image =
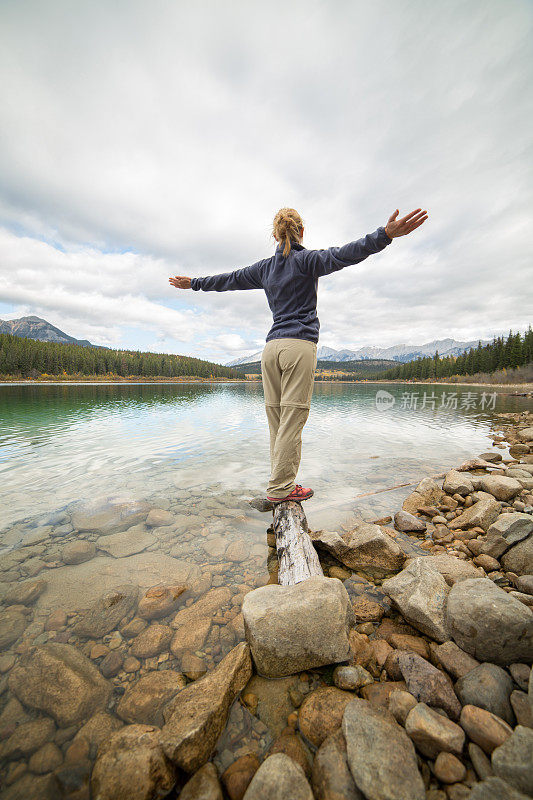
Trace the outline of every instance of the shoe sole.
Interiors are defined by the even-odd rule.
[[[276,504],[289,501],[302,502],[310,498],[314,495],[314,491],[311,491],[311,493],[305,497],[295,498],[288,497],[279,499],[277,498],[271,498],[267,495],[267,500],[272,503]]]

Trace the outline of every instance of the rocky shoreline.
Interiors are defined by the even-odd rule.
[[[498,415],[493,450],[448,472],[442,482],[424,478],[394,516],[368,522],[359,519],[337,531],[310,531],[325,574],[292,587],[277,586],[277,557],[272,529],[267,531],[269,577],[259,580],[253,569],[264,557],[263,548],[248,547],[243,539],[227,540],[223,521],[208,523],[213,512],[247,519],[238,498],[226,498],[225,510],[191,490],[155,507],[143,502],[73,507],[31,530],[19,547],[0,557],[0,768],[3,799],[144,800],[167,797],[183,800],[361,800],[522,800],[533,795],[533,419],[525,412]],[[203,549],[204,568],[187,559],[192,548]],[[78,584],[84,583],[83,601],[73,602]],[[192,510],[182,514],[184,494]],[[139,586],[127,578],[140,574]],[[229,582],[228,565],[236,565]]]

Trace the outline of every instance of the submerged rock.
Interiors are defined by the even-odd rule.
[[[316,576],[294,586],[266,585],[247,594],[242,607],[246,635],[258,674],[268,677],[282,677],[310,668],[347,660],[350,652],[348,639],[351,611],[348,594],[341,580]]]
[[[142,552],[152,545],[156,543],[157,539],[153,534],[145,530],[143,526],[136,526],[127,530],[109,535],[102,536],[97,539],[96,544],[97,548],[107,553],[116,558],[120,558],[130,556]]]
[[[35,648],[26,655],[22,657],[18,665],[13,668],[9,678],[9,687],[26,706],[40,710],[52,716],[62,728],[78,723],[107,704],[112,687],[102,676],[97,668],[76,648],[68,644],[50,643]]]
[[[4,650],[19,639],[28,625],[30,621],[25,614],[15,608],[8,607],[5,611],[0,611],[0,651]]]
[[[96,553],[96,547],[93,542],[81,539],[79,539],[68,543],[64,546],[61,552],[61,558],[64,564],[69,565],[76,565],[92,559]]]
[[[313,794],[302,768],[289,757],[281,752],[267,757],[255,774],[244,796],[244,800],[295,800],[313,800]]]
[[[37,579],[18,583],[11,587],[3,598],[4,605],[24,605],[29,606],[43,593],[48,583],[42,579]]]
[[[195,773],[186,784],[179,795],[179,800],[223,800],[222,788],[219,782],[216,767],[212,762],[208,762]]]
[[[164,722],[163,715],[163,708],[187,685],[183,675],[172,670],[151,671],[127,688],[117,707],[117,715],[126,722],[162,726]]]
[[[423,780],[418,768],[414,746],[405,732],[388,711],[374,708],[365,700],[356,698],[346,707],[342,727],[347,747],[347,759],[355,784],[365,797],[375,800],[425,800],[425,792]]]
[[[122,619],[136,609],[138,594],[138,587],[126,584],[108,592],[99,598],[93,607],[83,613],[73,629],[74,633],[80,636],[90,638],[100,638],[116,628]]]
[[[151,800],[158,797],[163,798],[171,791],[176,781],[176,772],[174,767],[164,754],[160,745],[160,731],[157,727],[142,725],[129,725],[116,732],[100,746],[91,778],[91,794],[97,800]]]
[[[194,772],[208,760],[225,725],[230,706],[249,680],[252,673],[252,668],[249,648],[244,642],[230,651],[214,670],[185,688],[169,703],[164,711],[165,724],[162,729],[161,740],[164,751],[171,760],[187,772]]]
[[[125,530],[145,520],[150,510],[149,506],[146,502],[126,499],[119,497],[106,497],[78,503],[74,506],[71,517],[73,527],[80,531],[86,531],[106,535]]]
[[[446,623],[451,636],[462,649],[479,660],[493,662],[504,666],[512,663],[530,660],[533,649],[533,612],[529,608],[497,586],[489,578],[459,581],[451,588],[446,605]]]
[[[438,570],[431,565],[428,557],[421,557],[412,560],[398,575],[383,582],[382,587],[384,592],[389,595],[407,621],[419,630],[440,642],[445,641],[448,637],[444,612],[446,600],[449,590],[446,582]]]
[[[172,586],[156,586],[147,590],[141,598],[139,602],[137,612],[138,616],[144,619],[149,620],[157,619],[165,617],[177,609],[180,600],[180,596],[186,591],[187,587],[184,583]]]

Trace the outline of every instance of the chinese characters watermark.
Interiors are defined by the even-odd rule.
[[[495,410],[497,392],[490,393],[484,392],[449,392],[443,391],[441,395],[437,396],[434,391],[429,392],[403,391],[399,400],[398,407],[403,410],[472,410],[477,409],[483,411]],[[378,390],[375,400],[376,408],[380,411],[388,410],[396,404],[396,398],[390,393],[384,390]]]

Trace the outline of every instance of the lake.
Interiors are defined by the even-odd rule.
[[[250,508],[249,499],[265,493],[269,470],[269,441],[260,382],[231,384],[0,385],[0,594],[8,608],[0,611],[0,691],[11,698],[6,681],[33,646],[56,642],[78,648],[112,684],[112,714],[130,720],[119,701],[141,676],[168,668],[193,679],[212,667],[244,637],[241,603],[247,591],[275,579],[276,552],[267,546],[267,529],[273,517]],[[497,413],[532,409],[532,400],[476,387],[324,383],[316,382],[310,417],[304,431],[300,482],[316,493],[304,506],[311,530],[349,528],[356,517],[372,520],[394,512],[422,478],[443,472],[494,446],[490,426]],[[285,679],[283,704],[255,675],[252,692],[268,694],[261,720],[236,701],[214,760],[221,771],[237,756],[253,750],[263,755],[272,740],[286,725],[289,679]],[[60,697],[50,685],[51,704],[64,704],[50,713],[60,716],[68,705],[69,721],[61,724],[56,737],[64,751],[82,723],[74,698]],[[362,594],[387,605],[378,580],[348,571],[343,577],[351,598]],[[23,682],[24,702],[31,707],[49,672],[36,670],[35,689]],[[304,693],[320,684],[321,674],[311,672],[305,685],[296,675],[293,688]],[[416,537],[398,534],[407,553],[420,552]]]
[[[238,384],[0,385],[0,499],[4,531],[17,522],[29,524],[76,501],[104,495],[122,495],[149,500],[159,496],[170,502],[178,489],[200,488],[205,497],[229,493],[244,498],[266,492],[269,468],[268,434],[261,383]],[[315,495],[305,507],[310,519],[320,526],[333,523],[348,503],[362,512],[394,509],[409,489],[354,502],[357,495],[411,482],[448,468],[490,447],[489,426],[495,412],[524,410],[533,406],[531,399],[509,396],[501,390],[461,387],[403,384],[349,384],[316,382],[310,416],[304,430],[299,482],[314,489]],[[395,400],[392,407],[377,408],[376,392],[384,391]]]

